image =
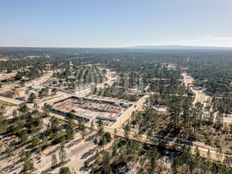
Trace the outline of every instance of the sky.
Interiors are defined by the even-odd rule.
[[[162,45],[208,46],[213,46],[232,47],[232,0],[0,0],[0,46],[48,47],[120,47]]]

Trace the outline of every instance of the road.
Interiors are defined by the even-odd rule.
[[[146,95],[142,97],[125,111],[121,116],[117,118],[116,122],[112,124],[112,128],[115,129],[113,128],[118,128],[122,126],[123,124],[129,120],[133,112],[138,111],[136,110],[142,109],[143,104],[147,101],[146,100],[149,96],[150,95]]]
[[[53,76],[53,71],[48,71],[48,72],[44,74],[44,75],[29,82],[24,85],[28,87],[30,86],[35,87],[36,87],[40,86],[50,78],[51,78],[52,74]]]
[[[191,152],[194,154],[196,148],[198,148],[199,152],[202,157],[217,161],[222,161],[227,157],[228,157],[232,158],[232,156],[224,153],[218,152],[217,149],[213,148],[214,147],[207,146],[202,143],[198,142],[192,142],[184,140],[172,139],[161,137],[154,136],[154,139],[158,141],[163,141],[163,142],[168,145],[166,146],[171,148],[174,144],[175,147],[179,146],[179,147],[183,146],[187,146],[191,147]],[[132,132],[127,135],[129,136],[125,136],[124,130],[120,128],[124,123],[129,120],[132,113],[132,112],[142,108],[142,106],[146,100],[147,96],[149,95],[145,95],[145,96],[141,98],[134,104],[129,108],[128,109],[116,123],[114,123],[112,127],[104,126],[105,131],[109,132],[110,134],[117,134],[115,135],[124,138],[126,138],[137,141],[142,143],[155,144],[157,144],[152,141],[152,143],[149,138],[145,135],[140,135],[139,137],[135,136],[137,134],[134,132]],[[190,84],[194,81],[188,75],[183,73],[184,81],[184,82],[186,86],[192,85]],[[60,119],[64,120],[66,119],[62,116],[56,114],[52,114],[51,116],[56,117]],[[106,82],[99,84],[98,88],[105,84]],[[107,80],[107,84],[108,83],[112,83],[112,78],[111,80]],[[90,88],[86,89],[83,93],[84,93],[88,90],[90,90]],[[208,156],[208,152],[210,149],[210,156]],[[93,129],[97,130],[97,126]],[[84,147],[83,147],[85,149],[89,149]],[[89,126],[90,128],[90,125],[86,125]],[[197,99],[198,101],[198,96]],[[116,129],[116,133],[115,132]]]
[[[199,89],[195,88],[192,86],[194,81],[194,79],[186,73],[182,73],[181,76],[182,74],[184,85],[185,85],[187,89],[188,86],[193,93],[194,93],[195,97],[193,102],[193,106],[194,105],[199,102],[200,103],[204,105],[204,103],[208,101],[210,98],[209,96],[205,94],[203,89]]]
[[[0,100],[4,102],[9,103],[15,105],[19,105],[25,102],[18,100],[10,98],[0,96]]]
[[[97,84],[96,87],[97,88],[104,88],[106,84],[107,85],[110,86],[115,82],[116,78],[117,77],[113,77],[113,72],[108,69],[107,68],[106,74],[107,80],[102,83]],[[91,87],[87,87],[87,88],[80,90],[76,92],[75,91],[75,95],[80,96],[78,97],[83,97],[89,94],[90,92],[91,94]]]
[[[193,155],[195,153],[195,149],[198,148],[200,154],[203,158],[207,158],[211,160],[218,161],[222,161],[227,157],[228,157],[232,158],[232,156],[224,153],[219,152],[214,148],[210,146],[206,146],[204,143],[198,142],[193,142],[181,139],[179,139],[175,138],[174,140],[170,138],[164,137],[160,137],[154,136],[154,141],[155,139],[158,143],[158,140],[163,142],[168,145],[166,146],[169,148],[173,148],[172,146],[176,147],[177,146],[181,147],[182,146],[186,146],[191,147],[191,151]],[[125,122],[129,120],[132,113],[132,112],[137,110],[142,107],[143,103],[146,101],[147,95],[146,95],[139,100],[126,111],[124,115],[123,114],[121,119],[120,119],[110,127],[106,126],[104,126],[104,130],[109,133],[123,138],[127,138],[133,140],[143,143],[152,144],[157,144],[155,143],[150,141],[150,139],[145,135],[141,135],[138,137],[136,137],[136,133],[135,132],[131,132],[128,136],[125,136],[125,131],[120,128]],[[50,115],[59,119],[65,120],[66,119],[62,116],[55,114]],[[95,125],[94,129],[97,131],[98,128]],[[90,128],[90,124],[86,124],[86,126]],[[208,151],[210,151],[210,156],[208,156]],[[116,129],[116,133],[115,135],[115,131]]]
[[[172,148],[181,149],[182,146],[189,147],[191,148],[191,152],[194,156],[195,152],[195,149],[198,148],[200,155],[204,158],[210,159],[211,160],[224,162],[222,161],[227,157],[232,158],[232,155],[225,154],[217,151],[218,150],[210,146],[207,146],[203,144],[200,142],[193,142],[181,139],[176,138],[174,139],[171,138],[154,136],[154,138],[152,142],[146,135],[141,135],[137,136],[136,133],[132,132],[131,132],[126,136],[124,130],[117,128],[118,129],[111,128],[113,127],[104,126],[104,130],[109,133],[120,137],[123,138],[133,140],[142,143],[158,145],[158,142],[162,142],[166,144],[166,148],[174,149]],[[210,156],[208,156],[208,152],[210,151]]]
[[[41,77],[35,79],[25,84],[25,86],[31,86],[36,87],[34,86],[39,86],[45,82],[52,76],[53,72],[51,71],[48,72]],[[22,101],[6,97],[4,97],[0,96],[0,100],[6,102],[16,105],[19,105],[25,102]],[[24,87],[20,88],[23,90],[24,90]]]
[[[189,87],[190,89],[194,94],[193,106],[197,103],[199,102],[200,103],[204,106],[205,103],[210,100],[210,96],[209,96],[205,94],[203,89],[194,88],[193,85],[194,80],[191,76],[186,73],[182,73],[183,81],[186,88]],[[209,146],[207,147],[204,143],[200,142],[191,142],[193,143],[192,147],[194,147],[191,149],[195,149],[198,146],[199,149],[203,155],[203,156],[207,156],[208,151],[209,149],[212,155],[214,155],[210,158],[213,160],[223,161],[226,158],[224,157],[228,157],[232,158],[232,156],[222,153],[218,153],[216,149],[211,149],[213,148]],[[203,113],[208,114],[209,114],[207,110],[207,113],[206,111]]]
[[[56,102],[70,97],[74,95],[78,96],[79,97],[84,97],[91,93],[91,86],[87,87],[83,88],[85,89],[81,89],[77,91],[73,94],[69,94],[64,92],[57,92],[57,94],[51,98],[47,100],[45,98],[44,101],[40,101],[39,104],[41,106],[45,105],[44,104],[44,103],[48,103],[48,104],[52,105]],[[116,79],[117,78],[113,78],[112,75],[113,73],[109,70],[108,69],[106,74],[107,80],[102,83],[96,85],[97,88],[102,88],[106,85],[112,85]]]

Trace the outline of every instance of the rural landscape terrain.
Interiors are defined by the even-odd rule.
[[[72,174],[154,174],[158,173],[167,174],[177,173],[190,174],[206,173],[211,174],[232,174],[232,49],[196,49],[192,48],[178,49],[160,49],[138,48],[112,49],[50,48],[19,48],[1,47],[0,52],[0,174],[7,174]]]

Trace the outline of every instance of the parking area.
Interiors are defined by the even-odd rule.
[[[120,117],[131,105],[131,104],[124,102],[117,102],[99,99],[95,99],[86,97],[81,97],[73,96],[66,99],[58,101],[59,102],[54,103],[53,108],[53,110],[60,113],[61,114],[65,114],[70,113],[75,116],[85,118],[89,120],[97,120],[95,119],[101,120],[116,121],[118,117]]]

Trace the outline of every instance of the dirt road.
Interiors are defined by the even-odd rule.
[[[204,103],[208,101],[210,98],[210,96],[206,95],[203,89],[197,88],[198,87],[193,87],[193,85],[194,79],[186,73],[182,73],[182,74],[184,85],[187,87],[185,88],[189,87],[194,94],[195,96],[193,103],[193,105],[194,105],[199,102],[200,103],[204,105]]]
[[[10,98],[0,96],[0,100],[4,102],[13,104],[14,105],[19,105],[23,103],[22,101]]]
[[[24,85],[26,86],[39,87],[45,82],[50,79],[53,73],[53,71],[48,71],[48,72],[44,74],[44,75],[29,82]]]
[[[108,69],[107,68],[106,74],[107,80],[102,83],[96,85],[97,88],[104,88],[105,85],[111,86],[114,82],[116,79],[117,78],[113,77],[113,75],[114,73]],[[83,97],[89,94],[90,92],[91,94],[91,87],[87,87],[87,89],[85,86],[85,88],[74,93],[76,94],[74,95],[78,95],[79,97]]]

